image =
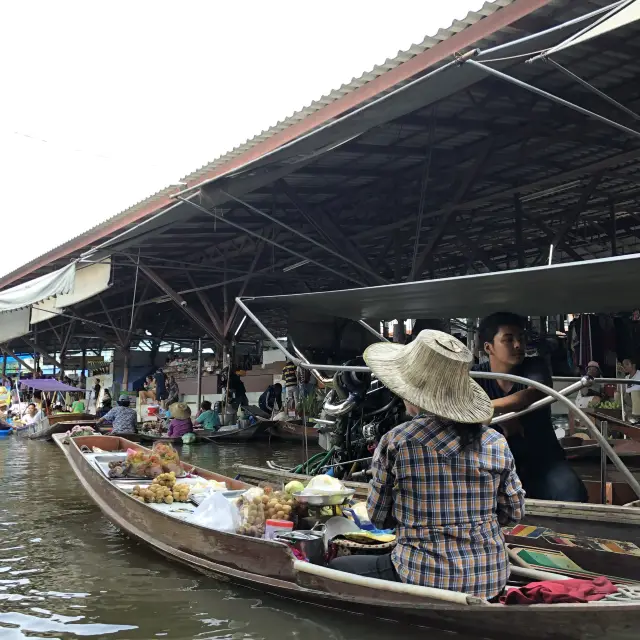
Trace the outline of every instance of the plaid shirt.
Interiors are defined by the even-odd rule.
[[[509,572],[505,540],[500,527],[517,522],[524,516],[524,492],[515,470],[513,458],[504,437],[490,427],[482,427],[482,437],[463,449],[460,440],[450,423],[433,415],[422,415],[395,428],[383,436],[375,452],[372,467],[373,475],[367,506],[372,523],[379,528],[396,528],[397,544],[391,558],[402,582],[461,592],[480,597],[490,598],[499,594],[506,584]]]

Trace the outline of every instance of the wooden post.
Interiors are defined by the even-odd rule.
[[[87,353],[86,346],[82,346],[81,364],[81,368],[82,370],[81,375],[87,376],[87,370],[86,372],[87,366],[86,357]]]
[[[2,375],[5,376],[6,374],[7,360],[7,356],[6,352],[3,351],[3,356],[2,371]]]

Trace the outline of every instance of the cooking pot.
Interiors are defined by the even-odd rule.
[[[283,542],[294,547],[299,551],[313,564],[322,564],[324,557],[324,545],[321,531],[311,530],[297,530],[292,532],[281,534],[276,536],[275,540]]]

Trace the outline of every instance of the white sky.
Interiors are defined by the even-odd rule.
[[[172,183],[356,76],[468,13],[481,7],[484,0],[398,0],[327,0],[323,2],[188,0],[34,1],[0,2],[0,63],[2,67],[2,97],[0,101],[0,214],[4,222],[5,250],[0,260],[1,276]]]

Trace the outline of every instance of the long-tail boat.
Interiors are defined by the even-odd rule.
[[[631,639],[640,627],[640,600],[634,599],[577,604],[504,605],[457,592],[361,577],[296,559],[289,547],[283,543],[213,530],[185,520],[184,515],[138,501],[119,482],[111,480],[95,462],[98,455],[145,448],[119,437],[87,436],[68,439],[56,434],[54,441],[58,444],[83,487],[109,520],[131,536],[147,544],[159,553],[209,575],[216,576],[272,594],[323,606],[409,624],[476,634],[481,628],[483,637],[556,638],[579,640],[589,637]],[[605,508],[592,505],[546,503],[546,515],[531,516],[530,523],[505,531],[507,541],[513,545],[510,554],[520,566],[512,566],[512,580],[561,579],[561,575],[586,576],[605,573],[617,583],[634,588],[640,578],[640,510],[617,508],[616,516],[603,523],[589,517],[587,511]],[[203,478],[225,482],[230,491],[249,488],[246,483],[182,463],[184,469]],[[541,557],[556,559],[558,568],[548,573],[531,564]],[[600,524],[601,533],[615,530],[618,540],[586,537]],[[92,453],[93,447],[99,447],[101,454]]]

